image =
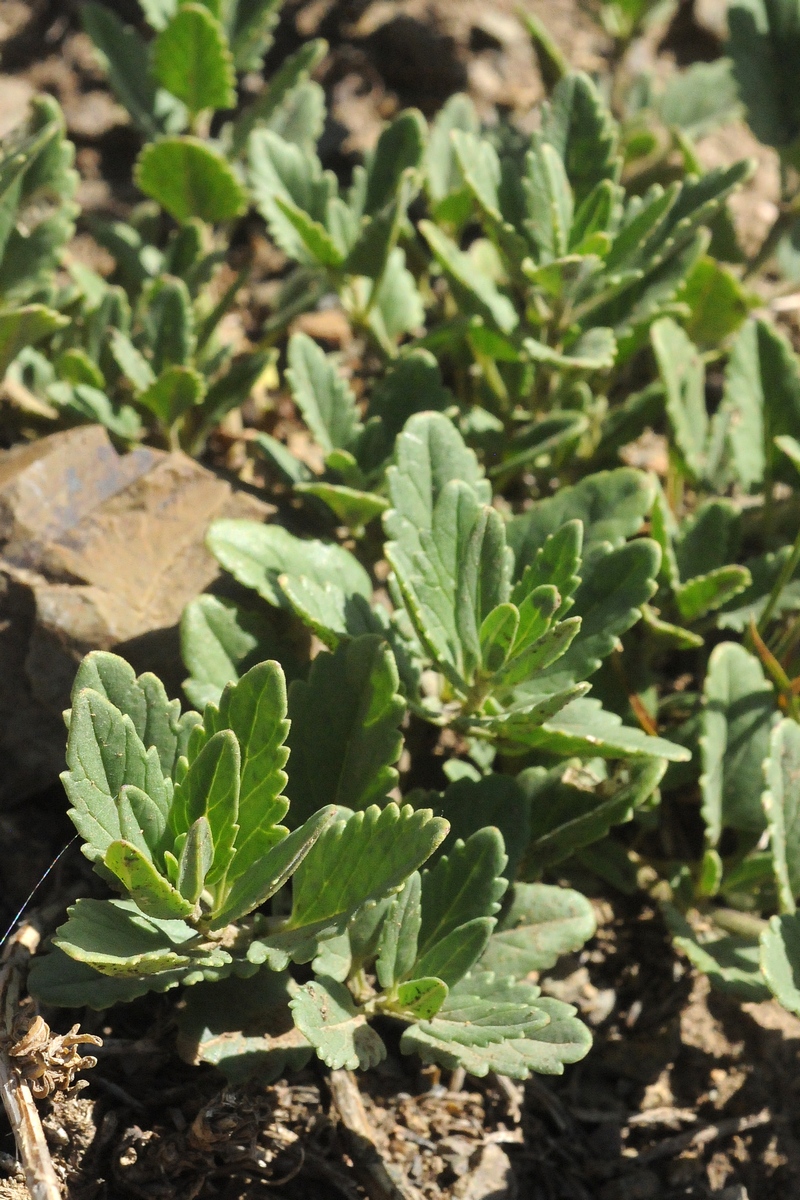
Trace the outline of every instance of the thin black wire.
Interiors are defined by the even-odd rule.
[[[0,940],[0,950],[2,948],[40,887],[64,855],[78,839],[77,833],[70,840],[59,852],[41,876],[28,896],[19,909]]]

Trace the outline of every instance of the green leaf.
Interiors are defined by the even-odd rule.
[[[705,680],[700,743],[702,770],[700,781],[702,796],[702,810],[708,844],[717,847],[724,827],[760,833],[766,824],[761,801],[763,786],[762,766],[770,751],[770,730],[777,718],[773,693],[757,659],[737,643],[723,642],[712,651]]]
[[[226,886],[220,905],[212,915],[208,926],[213,929],[223,929],[230,923],[241,919],[270,899],[292,876],[324,830],[329,827],[338,811],[330,806],[319,811],[297,829],[277,841],[273,836],[271,848],[260,857],[252,860],[245,870],[237,872],[232,885]]]
[[[385,207],[397,193],[404,171],[419,168],[424,153],[427,128],[423,115],[415,109],[406,109],[384,128],[372,153],[368,156],[366,164],[367,177],[364,210],[365,214],[375,214]]]
[[[54,948],[45,954],[39,954],[33,959],[28,977],[28,985],[32,995],[44,1003],[69,1008],[88,1007],[99,1010],[106,1009],[117,1003],[129,1002],[151,991],[163,992],[180,985],[187,973],[186,967],[151,975],[113,978],[71,958],[60,949]]]
[[[680,578],[685,581],[702,576],[708,572],[736,561],[740,554],[741,536],[741,511],[740,506],[725,498],[715,498],[700,503],[693,513],[682,521],[675,537],[675,556]]]
[[[446,484],[453,480],[459,480],[469,485],[479,500],[488,504],[491,499],[491,486],[484,476],[475,454],[466,445],[452,422],[441,413],[423,412],[411,417],[397,440],[395,451],[396,465],[388,469],[387,477],[393,508],[386,516],[384,522],[387,534],[398,540],[412,531],[431,530],[433,521],[433,510]]]
[[[704,257],[695,265],[678,294],[678,301],[689,306],[691,314],[686,326],[687,334],[694,343],[703,348],[714,349],[722,343],[739,328],[747,316],[751,302],[735,275],[712,258]]]
[[[662,911],[673,934],[674,944],[684,953],[695,968],[707,975],[715,988],[747,1001],[758,1002],[768,998],[768,991],[759,967],[759,947],[757,939],[739,935],[697,934],[687,920],[671,905],[662,905]]]
[[[350,387],[336,369],[334,363],[308,335],[298,331],[289,341],[287,375],[295,402],[315,439],[327,455],[335,449],[349,449],[360,435],[362,429],[355,397]]]
[[[295,484],[295,493],[315,496],[329,507],[342,524],[359,534],[369,522],[387,510],[388,502],[385,498],[372,493],[358,490],[349,487],[322,482]]]
[[[457,479],[444,485],[431,514],[431,529],[414,529],[408,520],[397,521],[394,512],[386,513],[387,531],[400,530],[400,539],[386,544],[385,552],[396,577],[415,630],[433,658],[455,686],[463,690],[481,663],[479,630],[484,619],[494,607],[507,601],[510,590],[510,555],[505,543],[503,520],[495,510],[480,503],[471,487]],[[389,484],[394,504],[397,479],[394,475]]]
[[[409,877],[400,891],[391,900],[382,926],[376,968],[377,977],[382,987],[388,991],[399,981],[410,976],[417,958],[418,938],[421,922],[421,876],[416,870]]]
[[[324,232],[324,224],[330,202],[337,192],[336,180],[331,173],[323,173],[319,160],[311,150],[291,144],[270,130],[255,130],[248,140],[249,181],[256,206],[264,218],[277,245],[295,261],[312,266],[319,265],[295,225],[287,216],[286,205],[294,215],[306,214],[306,225]]]
[[[546,970],[554,966],[561,955],[579,950],[596,932],[596,920],[591,902],[574,890],[537,883],[516,883],[513,889],[511,905],[501,918],[481,959],[481,970],[493,971],[501,979],[524,979],[530,972]]]
[[[449,847],[457,839],[467,841],[478,831],[487,826],[495,826],[501,833],[508,858],[506,875],[513,879],[516,875],[517,866],[528,843],[530,830],[530,799],[514,778],[508,775],[492,772],[478,779],[464,778],[451,782],[437,804],[437,812],[450,823],[450,833],[444,847]]]
[[[69,323],[67,318],[41,304],[31,304],[26,306],[0,313],[0,378],[4,374],[11,362],[24,347],[33,345],[59,330]]]
[[[569,66],[565,57],[540,18],[524,10],[520,10],[518,15],[528,33],[545,90],[549,94],[562,79],[568,74]]]
[[[231,977],[212,983],[199,983],[186,992],[178,1016],[179,1024],[177,1046],[181,1058],[193,1065],[207,1063],[217,1067],[231,1084],[240,1084],[256,1077],[260,1084],[266,1084],[285,1073],[304,1069],[314,1051],[299,1030],[292,1027],[288,1005],[296,986],[287,974],[265,970],[258,971],[250,978]]]
[[[335,650],[342,640],[378,632],[382,636],[388,636],[388,632],[379,616],[380,608],[372,609],[364,597],[356,593],[347,593],[335,583],[321,584],[305,576],[293,577],[281,575],[279,581],[282,592],[290,607],[310,630],[331,650]]]
[[[677,449],[681,456],[686,471],[693,480],[701,478],[703,474],[709,425],[705,399],[705,370],[701,359],[694,345],[672,318],[664,317],[654,323],[651,329],[652,342],[666,394],[666,407]]]
[[[67,748],[67,770],[61,777],[72,806],[68,813],[84,842],[83,853],[93,861],[102,859],[112,843],[123,837],[117,799],[124,784],[133,785],[166,805],[164,782],[155,750],[146,751],[129,716],[123,715],[101,695],[84,687],[74,696]]]
[[[762,933],[760,941],[760,963],[762,972],[772,994],[790,1012],[800,1015],[800,915],[793,913],[771,918],[768,928]]]
[[[518,323],[517,313],[511,301],[497,289],[492,280],[477,267],[471,257],[459,249],[457,245],[431,222],[424,220],[419,223],[419,229],[447,277],[459,303],[463,303],[467,311],[482,317],[492,328],[506,334],[512,333]]]
[[[180,856],[178,865],[177,886],[179,893],[194,904],[199,900],[207,877],[212,865],[214,856],[214,845],[210,826],[206,816],[200,816],[189,828]]]
[[[654,757],[676,762],[688,761],[691,756],[686,749],[662,738],[649,735],[636,728],[624,724],[619,716],[602,708],[600,701],[582,696],[573,700],[559,711],[557,715],[539,725],[513,727],[513,740],[519,744],[566,756],[573,755],[597,756],[605,758]]]
[[[323,59],[329,47],[323,39],[313,39],[300,46],[298,50],[284,59],[277,71],[272,75],[263,92],[241,112],[234,122],[231,132],[231,153],[239,155],[245,147],[251,132],[261,124],[271,122],[281,108],[290,98],[292,91],[305,81]]]
[[[534,561],[534,557],[550,536],[556,534],[567,521],[581,520],[583,527],[583,549],[587,552],[594,543],[606,541],[616,548],[639,531],[653,504],[655,492],[654,481],[643,472],[626,467],[592,474],[574,486],[561,488],[554,496],[535,502],[527,512],[511,519],[508,525],[508,539],[516,558],[516,577],[521,576],[525,566]]]
[[[430,131],[425,161],[425,185],[433,205],[439,206],[449,197],[463,192],[463,179],[451,136],[455,129],[478,135],[480,128],[480,123],[472,101],[464,94],[457,94],[450,97],[437,114]],[[466,215],[470,215],[468,203]]]
[[[335,268],[341,267],[344,262],[343,252],[321,222],[313,220],[306,212],[282,196],[276,194],[274,202],[288,224],[292,227],[299,237],[311,262],[322,266]]]
[[[741,118],[742,110],[730,59],[723,57],[712,62],[694,62],[688,69],[678,72],[670,79],[657,101],[657,110],[665,124],[677,126],[692,138],[702,137],[717,126]]]
[[[447,997],[449,990],[444,981],[434,978],[419,978],[403,983],[398,987],[393,1007],[408,1018],[423,1020],[430,1019],[436,1015]]]
[[[405,703],[397,691],[399,683],[394,657],[386,643],[379,636],[367,635],[342,643],[332,654],[318,654],[313,662],[307,683],[296,679],[289,692],[291,768],[287,791],[291,800],[293,821],[301,820],[325,804],[335,804],[358,810],[383,801],[397,782],[396,764],[403,744],[399,727],[405,712]]]
[[[145,391],[155,382],[155,375],[149,362],[126,334],[115,328],[110,331],[109,342],[109,349],[114,360],[122,372],[132,384],[137,393]]]
[[[230,730],[224,729],[198,744],[203,748],[192,758],[192,744],[188,772],[176,786],[169,818],[170,826],[176,837],[188,832],[192,824],[201,816],[207,816],[214,844],[214,861],[207,878],[209,884],[214,883],[225,876],[234,854],[234,843],[237,832],[237,818],[240,788],[241,756],[237,738]]]
[[[682,618],[688,622],[695,621],[715,610],[746,589],[751,584],[751,577],[747,568],[738,566],[719,567],[705,575],[699,576],[678,587],[675,593],[676,602]]]
[[[575,593],[571,616],[581,619],[580,630],[561,658],[542,673],[547,687],[556,690],[585,679],[596,671],[615,647],[619,638],[641,618],[641,606],[654,595],[661,558],[659,546],[649,538],[640,538],[604,554],[599,547],[582,567],[583,580]],[[532,688],[541,692],[543,680],[534,680]]]
[[[355,557],[341,547],[316,540],[296,538],[281,526],[260,524],[255,521],[224,519],[212,523],[207,536],[207,545],[222,566],[246,587],[253,588],[269,603],[277,607],[290,607],[279,583],[279,577],[285,575],[294,580],[303,576],[322,586],[332,578],[347,596],[359,595],[370,601],[372,594],[372,585],[368,575]]]
[[[134,122],[145,135],[152,138],[159,132],[159,119],[157,113],[156,90],[150,72],[148,45],[131,26],[124,25],[110,8],[101,3],[85,3],[81,11],[82,23],[107,68],[110,84],[114,93],[130,114]]]
[[[162,276],[151,285],[146,293],[147,307],[144,323],[152,348],[152,365],[155,372],[160,376],[164,369],[171,365],[185,366],[194,355],[197,347],[194,313],[189,289],[184,281],[176,277]]]
[[[170,427],[190,409],[202,403],[206,393],[206,385],[203,376],[192,368],[176,365],[172,365],[167,367],[151,385],[137,397],[138,403],[151,411],[164,426]]]
[[[296,1026],[316,1049],[318,1057],[331,1069],[367,1069],[377,1066],[386,1056],[386,1049],[379,1035],[369,1026],[366,1016],[355,1005],[347,988],[331,979],[322,977],[305,984],[289,1002]]]
[[[565,350],[558,350],[531,338],[524,338],[523,345],[529,357],[535,361],[554,365],[561,370],[581,370],[590,371],[610,369],[614,364],[617,348],[617,344],[612,330],[604,327],[596,327],[583,334]]]
[[[138,158],[135,171],[135,181],[142,192],[156,201],[179,222],[194,218],[212,223],[230,220],[243,212],[246,206],[245,192],[226,160],[206,143],[198,139],[186,136],[164,138],[145,146]]]
[[[204,726],[207,736],[212,737],[225,730],[233,731],[240,753],[240,780],[233,859],[228,869],[226,880],[232,882],[268,853],[287,833],[279,824],[288,811],[289,802],[281,793],[286,783],[285,766],[289,753],[285,743],[288,731],[286,687],[283,672],[277,662],[263,662],[251,668],[237,683],[228,683],[222,693],[218,707],[210,703],[204,712]]]
[[[271,940],[276,944],[304,934],[305,928],[336,929],[361,905],[371,898],[378,898],[397,888],[430,856],[446,835],[447,824],[427,810],[417,811],[391,803],[381,810],[376,805],[336,821],[325,829],[294,876],[292,912],[284,934],[279,934]]]
[[[187,917],[191,915],[197,897],[187,899],[169,883],[135,845],[122,839],[111,843],[103,859],[104,865],[119,879],[139,910],[147,916],[164,919]]]
[[[794,720],[782,719],[771,731],[769,756],[763,765],[767,788],[763,795],[763,803],[766,814],[781,912],[795,913],[795,899],[800,893],[800,728]]]
[[[506,889],[508,881],[500,876],[507,862],[499,830],[489,827],[477,831],[465,842],[457,841],[449,854],[441,857],[434,867],[422,875],[422,921],[419,934],[417,958],[412,972],[415,977],[432,977],[440,979],[450,987],[466,974],[482,954],[495,923],[493,916],[499,909],[499,901]]]
[[[155,748],[165,778],[173,778],[177,759],[185,754],[191,729],[201,720],[197,713],[188,712],[181,716],[179,700],[169,700],[163,684],[154,674],[147,672],[137,677],[132,667],[122,657],[103,651],[94,651],[84,657],[78,668],[73,686],[73,698],[84,689],[92,689],[132,721],[134,729],[146,749]]]
[[[462,1067],[471,1075],[482,1078],[491,1070],[516,1078],[527,1079],[531,1071],[553,1074],[563,1073],[563,1063],[577,1061],[587,1053],[591,1040],[588,1030],[574,1015],[575,1008],[540,994],[538,988],[528,984],[516,984],[496,979],[491,972],[482,973],[468,977],[449,994],[437,1016],[430,1021],[416,1023],[404,1032],[401,1042],[402,1053],[419,1053],[423,1060],[451,1068]]]
[[[190,114],[194,115],[205,109],[225,109],[234,107],[236,102],[235,79],[232,57],[221,24],[203,3],[182,3],[175,15],[155,39],[152,50],[153,73],[160,84],[185,104]]]
[[[518,777],[520,785],[528,796],[532,811],[531,831],[522,869],[523,878],[534,878],[568,858],[574,852],[599,842],[613,826],[631,820],[635,811],[653,796],[666,770],[666,763],[662,758],[636,760],[611,784],[581,777],[577,762],[548,771],[544,768],[533,768]]]
[[[621,166],[617,153],[617,128],[597,89],[586,74],[572,72],[559,81],[553,92],[551,107],[545,111],[542,127],[542,138],[556,149],[563,162],[578,205],[603,179],[617,180]]]
[[[68,909],[68,921],[57,930],[52,942],[75,960],[92,967],[104,975],[123,978],[144,976],[189,965],[192,960],[190,953],[180,948],[195,937],[195,931],[181,920],[162,920],[144,916],[132,901],[80,899]],[[206,955],[202,961],[219,958],[215,955]]]
[[[765,4],[762,0],[738,0],[731,4],[728,15],[729,35],[728,50],[732,59],[740,96],[747,110],[747,119],[757,138],[764,143],[783,149],[793,145],[800,133],[800,108],[793,90],[793,67],[798,46],[796,16],[792,3]]]
[[[559,152],[551,145],[538,139],[526,156],[522,185],[525,193],[528,218],[525,222],[525,228],[538,250],[539,261],[547,263],[566,254],[569,242],[569,234],[573,219],[573,194]]]
[[[253,664],[271,658],[280,658],[286,672],[294,666],[279,641],[269,615],[263,608],[248,609],[226,598],[205,594],[190,602],[184,610],[181,620],[181,654],[191,676],[182,684],[189,699],[201,709],[209,702],[218,703],[222,690],[227,683],[234,682]]]
[[[771,439],[778,435],[795,435],[800,427],[800,370],[795,353],[787,340],[765,320],[754,320],[745,325],[734,342],[725,375],[725,386],[721,408],[727,416],[727,439],[738,480],[743,488],[750,490],[761,484],[767,466],[775,464],[781,477],[784,473],[777,460]],[[784,477],[793,484],[793,476],[787,473]]]

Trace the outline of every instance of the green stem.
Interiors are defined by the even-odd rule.
[[[774,612],[780,598],[781,593],[792,577],[800,561],[800,527],[797,533],[790,556],[786,560],[772,588],[769,598],[758,622],[757,629],[762,636]]]

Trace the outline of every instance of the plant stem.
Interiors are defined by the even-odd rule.
[[[766,605],[758,622],[757,629],[762,636],[768,623],[772,617],[779,600],[781,593],[792,577],[800,561],[800,527],[799,527],[790,555],[786,560],[772,588]]]

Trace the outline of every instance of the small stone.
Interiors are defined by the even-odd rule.
[[[508,1155],[496,1143],[489,1143],[483,1147],[478,1166],[457,1184],[452,1195],[460,1200],[512,1200],[516,1195],[516,1185],[512,1166]]]
[[[20,801],[53,783],[63,766],[65,737],[61,713],[69,704],[71,684],[81,657],[92,649],[117,650],[139,671],[151,669],[161,676],[172,695],[177,694],[183,676],[178,643],[178,625],[184,606],[219,575],[217,564],[204,545],[208,526],[217,516],[263,519],[272,509],[255,498],[234,491],[231,485],[184,455],[142,447],[121,456],[100,426],[84,426],[0,453],[0,760],[0,801]]]

